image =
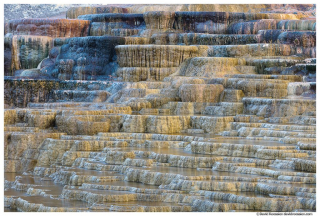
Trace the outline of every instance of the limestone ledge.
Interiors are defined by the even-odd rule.
[[[151,45],[132,45],[130,46],[126,45],[116,46],[117,58],[120,67],[177,67],[187,58],[193,57],[197,56],[197,51],[198,51],[197,47],[193,46],[173,46]]]
[[[255,98],[243,98],[244,108],[244,113],[248,114],[252,114],[260,116],[269,117],[273,116],[277,117],[281,117],[290,116],[300,115],[306,112],[313,111],[316,109],[315,100],[308,100],[286,99],[275,99]]]
[[[75,37],[88,36],[88,33],[90,22],[86,20],[64,19],[22,19],[18,20],[10,20],[8,26],[7,33],[12,33],[16,35],[34,35],[54,37]]]

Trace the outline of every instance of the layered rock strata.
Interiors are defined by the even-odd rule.
[[[214,5],[113,5],[69,8],[67,15],[68,19],[32,19],[12,20],[6,27],[5,45],[4,176],[4,202],[6,211],[49,212],[96,212],[101,211],[170,212],[235,212],[242,211],[285,212],[316,211],[316,30],[315,5]]]

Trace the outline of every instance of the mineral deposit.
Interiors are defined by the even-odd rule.
[[[104,212],[108,211],[125,212],[297,212],[316,212],[316,28],[315,5],[262,5],[217,5],[106,5],[73,7],[68,10],[65,18],[30,18],[9,20],[5,25],[4,48],[4,202],[6,211],[43,212]]]

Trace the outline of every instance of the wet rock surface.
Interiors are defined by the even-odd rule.
[[[285,212],[316,211],[316,34],[315,5],[212,5],[102,5],[70,8],[66,14],[67,19],[13,19],[5,26],[4,133],[4,203],[6,211],[45,212],[193,212],[197,211],[230,212],[268,211]]]

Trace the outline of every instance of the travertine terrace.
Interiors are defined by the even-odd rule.
[[[199,211],[246,212],[274,211],[279,212],[316,211],[316,30],[315,5],[111,5],[69,8],[65,19],[23,19],[11,20],[5,24],[4,69],[4,166],[5,186],[4,199],[6,211],[28,211],[47,212],[64,211],[193,212]]]

